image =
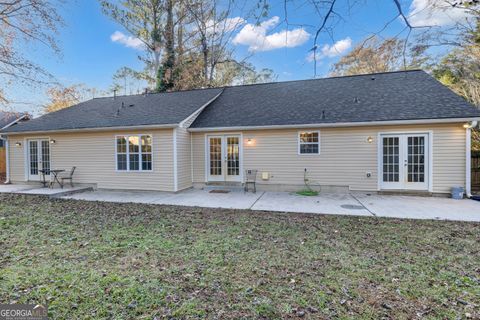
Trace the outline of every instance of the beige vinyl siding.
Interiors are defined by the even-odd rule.
[[[184,128],[176,128],[177,148],[177,176],[178,190],[181,190],[192,187],[191,158],[191,144],[190,133]]]
[[[374,191],[378,189],[378,176],[377,153],[378,133],[383,132],[406,132],[419,131],[424,132],[433,131],[433,192],[443,193],[449,192],[452,186],[465,186],[465,130],[462,123],[452,124],[417,125],[405,126],[384,126],[337,128],[326,128],[266,130],[243,131],[243,169],[257,169],[261,172],[269,172],[271,176],[269,181],[258,180],[260,184],[277,185],[294,185],[299,187],[303,186],[304,168],[307,168],[309,179],[322,185],[331,186],[347,186],[352,190]],[[205,133],[194,133],[192,137],[193,145],[193,182],[198,183],[206,182],[205,171]],[[320,155],[298,155],[298,131],[320,130]],[[370,135],[373,139],[372,144],[366,141]],[[248,138],[253,140],[252,145],[246,144]],[[367,178],[366,172],[371,172],[372,176]]]
[[[77,167],[74,177],[74,182],[96,184],[98,188],[152,190],[173,191],[173,129],[168,129],[157,130],[123,131],[79,133],[55,133],[39,136],[13,136],[9,137],[10,145],[11,181],[25,181],[25,149],[27,145],[26,140],[32,138],[43,138],[47,137],[57,142],[50,145],[51,165],[52,169],[64,169],[68,170],[73,166]],[[153,141],[153,171],[137,172],[130,172],[116,171],[115,146],[115,135],[151,134]],[[14,146],[17,141],[22,143],[21,147]]]
[[[9,146],[9,153],[10,177],[10,181],[25,181],[25,173],[24,150],[24,136],[17,136],[8,138]],[[22,145],[21,147],[17,147],[15,144],[19,141]]]

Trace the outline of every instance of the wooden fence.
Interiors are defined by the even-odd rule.
[[[471,175],[472,191],[475,192],[480,192],[480,151],[472,151],[471,157]]]

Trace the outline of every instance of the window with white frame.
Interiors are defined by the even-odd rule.
[[[319,154],[320,150],[320,142],[319,131],[306,131],[304,132],[299,132],[299,154]]]
[[[116,136],[116,166],[118,171],[152,171],[152,139],[151,135],[125,135],[125,136]]]

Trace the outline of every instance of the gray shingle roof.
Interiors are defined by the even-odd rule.
[[[19,123],[2,131],[9,132],[51,131],[60,130],[178,124],[220,93],[222,94],[200,114],[191,127],[196,128],[296,125],[382,121],[480,117],[480,111],[423,71],[406,71],[353,76],[228,87],[221,89],[206,89],[156,94],[124,96],[93,99],[65,109],[25,122]]]
[[[0,111],[0,129],[10,124],[16,120],[26,115],[26,113],[10,112]]]
[[[423,71],[408,71],[320,79],[231,87],[226,88],[220,97],[207,107],[191,126],[195,128],[230,127],[339,123],[403,120],[480,117],[480,111]]]
[[[183,91],[168,93],[124,96],[96,98],[59,111],[47,114],[24,123],[20,123],[4,130],[1,132],[29,132],[62,130],[134,126],[178,124],[220,93],[222,89],[216,89]]]

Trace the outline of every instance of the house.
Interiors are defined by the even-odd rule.
[[[21,121],[25,121],[29,119],[29,115],[26,113],[22,113],[10,112],[0,111],[0,130],[5,129]],[[3,181],[5,179],[6,171],[6,159],[5,140],[0,137],[0,181]]]
[[[40,168],[55,168],[68,169],[76,165],[75,180],[79,183],[93,184],[100,188],[168,191],[175,192],[189,188],[219,183],[242,184],[245,170],[254,169],[259,170],[258,185],[259,189],[292,191],[304,188],[305,175],[310,183],[321,186],[322,190],[349,191],[412,191],[430,194],[448,194],[453,186],[470,187],[470,132],[480,118],[480,111],[421,70],[375,74],[183,91],[167,93],[96,98],[24,123],[19,123],[3,130],[2,134],[7,137],[9,163],[8,178],[11,183],[38,181]]]
[[[0,130],[6,129],[7,128],[21,121],[25,121],[30,119],[30,117],[28,113],[9,112],[3,111],[0,110]],[[2,139],[0,139],[0,148],[4,148],[5,146],[5,141]]]

